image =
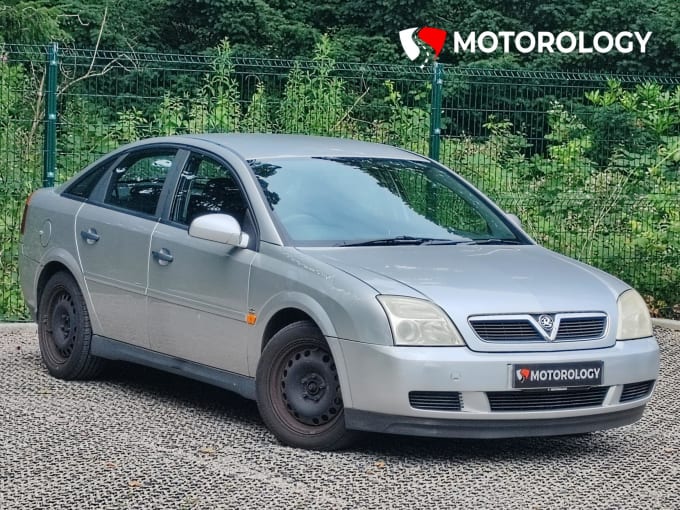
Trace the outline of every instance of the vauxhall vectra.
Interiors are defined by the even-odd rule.
[[[65,380],[95,377],[108,360],[127,360],[204,381],[256,400],[264,422],[281,442],[298,447],[327,450],[344,447],[361,431],[427,436],[484,438],[575,434],[631,424],[641,417],[658,377],[659,353],[646,304],[635,290],[613,276],[538,246],[522,229],[517,218],[504,212],[454,172],[422,156],[390,146],[339,139],[306,136],[205,134],[148,139],[119,148],[56,188],[38,190],[27,203],[22,230],[20,270],[24,296],[38,324],[41,356],[50,373]]]

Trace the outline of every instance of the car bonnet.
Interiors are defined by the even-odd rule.
[[[584,311],[600,311],[614,317],[618,295],[629,287],[619,280],[601,271],[535,245],[505,246],[483,245],[444,245],[440,246],[399,246],[311,248],[298,248],[303,252],[355,276],[382,293],[422,296],[438,304],[453,318],[466,318],[471,315],[506,314],[529,313],[533,314]]]

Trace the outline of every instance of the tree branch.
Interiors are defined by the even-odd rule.
[[[354,109],[370,90],[369,86],[356,100],[352,106],[345,113],[342,118],[338,121],[334,127],[334,129],[337,129],[341,124],[343,122],[348,118],[353,109]]]
[[[108,7],[105,8],[102,20],[100,25],[97,39],[91,61],[87,70],[83,75],[72,79],[59,88],[57,95],[61,96],[64,92],[77,83],[87,79],[105,75],[113,69],[119,67],[127,71],[130,69],[121,63],[124,59],[131,63],[133,68],[137,66],[134,57],[127,54],[123,54],[115,58],[109,62],[99,71],[95,71],[95,65],[105,26],[108,14]],[[66,71],[62,69],[63,75],[69,75]],[[134,56],[134,49],[132,53]]]

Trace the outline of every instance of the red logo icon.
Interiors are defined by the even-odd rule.
[[[523,382],[529,379],[530,373],[530,369],[526,368],[523,368],[516,371],[516,373],[517,379],[521,382]]]
[[[400,31],[399,35],[402,46],[408,58],[414,62],[420,55],[423,50],[426,55],[425,62],[426,64],[430,57],[437,58],[441,52],[443,48],[447,34],[444,30],[432,27],[423,27],[421,28],[411,28]]]

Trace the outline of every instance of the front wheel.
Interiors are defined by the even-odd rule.
[[[345,429],[342,397],[336,366],[322,333],[312,322],[300,321],[287,326],[273,336],[265,348],[259,363],[256,376],[256,387],[258,408],[265,424],[282,443],[295,447],[317,450],[334,450],[346,447],[355,439],[356,433]]]
[[[42,359],[51,375],[63,379],[86,379],[96,376],[103,368],[104,360],[90,354],[90,349],[92,334],[89,316],[82,292],[71,275],[65,272],[58,272],[49,279],[41,295],[38,310],[38,327],[39,343]]]

